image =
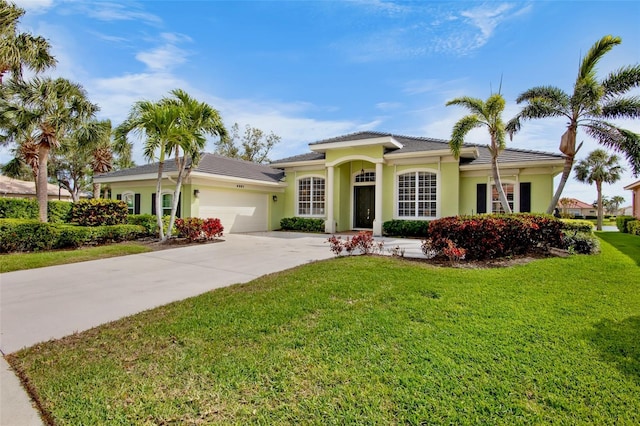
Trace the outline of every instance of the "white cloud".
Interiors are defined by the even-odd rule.
[[[180,48],[175,44],[185,41],[192,41],[189,37],[181,34],[173,33],[162,33],[161,37],[166,43],[150,50],[137,53],[135,57],[146,65],[149,70],[154,71],[168,71],[186,62],[190,52]]]
[[[129,20],[140,21],[149,24],[156,25],[162,23],[162,20],[157,16],[138,9],[136,3],[130,2],[125,5],[111,2],[93,2],[89,4],[80,3],[76,5],[89,17],[104,21],[114,21]]]
[[[53,0],[12,0],[12,2],[29,13],[33,13],[38,14],[43,13],[53,6]]]

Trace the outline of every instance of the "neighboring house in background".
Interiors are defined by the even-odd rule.
[[[31,181],[25,181],[14,179],[1,175],[0,176],[0,197],[11,198],[36,198],[35,182]],[[48,199],[52,200],[73,201],[70,192],[54,184],[48,184]]]
[[[277,230],[283,217],[303,217],[324,219],[326,233],[363,229],[372,230],[375,235],[381,235],[383,222],[394,219],[430,220],[453,215],[500,212],[501,208],[491,177],[491,157],[487,146],[466,144],[461,150],[459,159],[453,158],[447,141],[420,137],[410,137],[378,132],[361,132],[308,144],[312,152],[275,161],[267,166],[223,157],[213,154],[205,154],[186,180],[181,195],[179,216],[220,217],[226,233]],[[564,160],[560,154],[507,148],[500,155],[500,172],[507,196],[514,212],[544,212],[553,195],[553,177],[562,171]],[[98,175],[94,181],[111,185],[112,197],[127,201],[132,213],[155,213],[155,192],[157,163]],[[176,168],[173,159],[165,162],[162,201],[166,215],[170,210]]]
[[[624,189],[632,191],[632,210],[630,215],[640,219],[640,180],[624,187]]]
[[[616,216],[632,216],[633,210],[633,206],[627,206],[621,208],[616,211]]]
[[[597,208],[592,205],[594,204],[589,204],[574,198],[568,198],[569,202],[567,203],[558,203],[558,209],[563,213],[569,214],[575,216],[581,216],[585,217],[590,216],[597,216]]]

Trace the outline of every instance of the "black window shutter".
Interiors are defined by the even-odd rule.
[[[140,214],[140,195],[141,194],[138,193],[134,194],[134,214]]]
[[[487,184],[477,184],[477,213],[479,214],[486,213],[487,211],[487,207],[486,203],[487,197]]]
[[[152,193],[151,211],[152,216],[153,215],[156,215],[156,193]]]
[[[179,218],[181,217],[181,193],[180,193],[177,206],[176,213],[176,217]]]
[[[118,200],[122,200],[122,194],[116,194],[116,199]]]
[[[531,182],[524,182],[520,184],[520,212],[531,212]]]

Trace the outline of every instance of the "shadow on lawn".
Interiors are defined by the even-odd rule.
[[[621,321],[616,321],[605,319],[594,325],[595,330],[589,333],[587,337],[592,344],[600,351],[604,361],[612,363],[624,374],[630,377],[640,384],[640,316],[633,316]]]
[[[619,251],[627,256],[634,261],[640,267],[640,250],[638,249],[640,246],[640,237],[627,234],[623,234],[615,232],[598,232],[597,234],[599,238],[615,247]]]

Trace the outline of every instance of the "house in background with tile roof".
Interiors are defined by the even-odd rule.
[[[568,197],[566,198],[561,198],[558,204],[559,210],[564,214],[579,218],[581,217],[584,218],[588,216],[594,217],[597,216],[597,208],[592,204],[586,203],[577,199]]]
[[[36,198],[36,190],[34,181],[26,181],[10,178],[6,176],[0,175],[0,197],[9,198]],[[47,186],[48,200],[53,200],[72,201],[72,197],[69,191],[54,184],[48,184]]]
[[[435,139],[366,131],[324,140],[308,144],[311,152],[282,159],[263,165],[223,157],[206,153],[187,179],[182,191],[179,212],[181,217],[220,217],[226,232],[247,232],[279,229],[280,219],[287,217],[303,217],[324,219],[326,233],[354,230],[372,230],[375,235],[381,235],[383,222],[394,219],[429,220],[455,215],[500,212],[501,208],[491,175],[491,157],[487,146],[467,144],[461,150],[459,159],[453,158],[447,141]],[[553,195],[553,177],[562,171],[564,160],[560,154],[506,148],[499,157],[500,173],[507,196],[514,212],[544,212]],[[110,184],[113,197],[128,201],[132,213],[154,213],[157,163],[104,174],[94,178],[97,182]],[[176,171],[174,161],[165,162],[163,204],[166,214],[170,209]]]

